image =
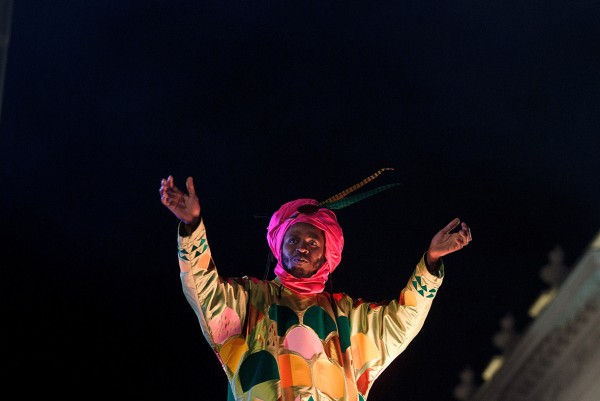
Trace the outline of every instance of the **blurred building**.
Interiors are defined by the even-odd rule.
[[[549,264],[540,271],[540,277],[549,284],[549,288],[540,295],[529,311],[530,316],[534,319],[523,334],[518,335],[512,331],[512,321],[510,314],[501,321],[502,330],[494,336],[494,344],[502,349],[504,353],[493,358],[482,374],[483,384],[477,388],[472,385],[474,372],[467,368],[461,375],[461,382],[454,390],[455,399],[472,401],[600,401],[600,236],[599,232],[572,269],[568,271],[562,264],[562,250],[558,247],[549,253]]]

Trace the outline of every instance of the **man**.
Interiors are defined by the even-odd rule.
[[[325,291],[326,280],[340,263],[344,240],[342,230],[333,211],[320,205],[315,199],[300,199],[286,203],[272,215],[267,231],[267,242],[277,261],[275,269],[276,279],[269,281],[248,277],[224,279],[219,276],[212,258],[192,177],[186,179],[187,195],[173,184],[173,176],[161,180],[161,202],[180,219],[178,242],[180,273],[185,296],[197,315],[204,335],[219,359],[229,381],[229,400],[275,401],[366,400],[374,380],[408,345],[421,329],[444,275],[442,257],[467,245],[472,239],[469,227],[456,218],[434,236],[427,251],[420,260],[408,282],[396,300],[380,303],[368,303],[341,293],[331,294]]]

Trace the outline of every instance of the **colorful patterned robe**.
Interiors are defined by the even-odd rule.
[[[208,245],[205,227],[203,221],[190,236],[178,236],[180,275],[185,296],[198,316],[202,332],[219,359],[226,373],[230,386],[229,397],[239,401],[365,401],[373,382],[392,361],[403,351],[420,330],[443,278],[443,264],[438,278],[429,272],[422,257],[398,299],[380,303],[365,302],[361,299],[354,299],[343,293],[302,295],[283,287],[278,279],[267,281],[245,276],[240,278],[224,279],[219,276]]]

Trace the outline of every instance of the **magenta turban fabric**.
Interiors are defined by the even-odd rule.
[[[284,204],[272,215],[267,231],[267,240],[270,248],[277,260],[277,264],[275,268],[275,273],[279,278],[284,286],[296,292],[306,294],[313,294],[323,292],[329,275],[339,265],[344,244],[344,239],[342,230],[333,211],[326,208],[319,208],[314,214],[305,214],[298,212],[298,208],[304,205],[318,205],[318,201],[311,199],[299,199]],[[281,262],[281,253],[284,236],[289,227],[300,222],[311,224],[324,232],[325,238],[325,255],[326,261],[314,275],[308,278],[296,278],[285,270]]]

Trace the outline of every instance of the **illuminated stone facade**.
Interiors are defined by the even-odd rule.
[[[504,363],[491,379],[483,384],[469,400],[472,401],[600,401],[600,232],[584,253],[562,285],[554,299],[531,324],[508,355],[504,356]]]

